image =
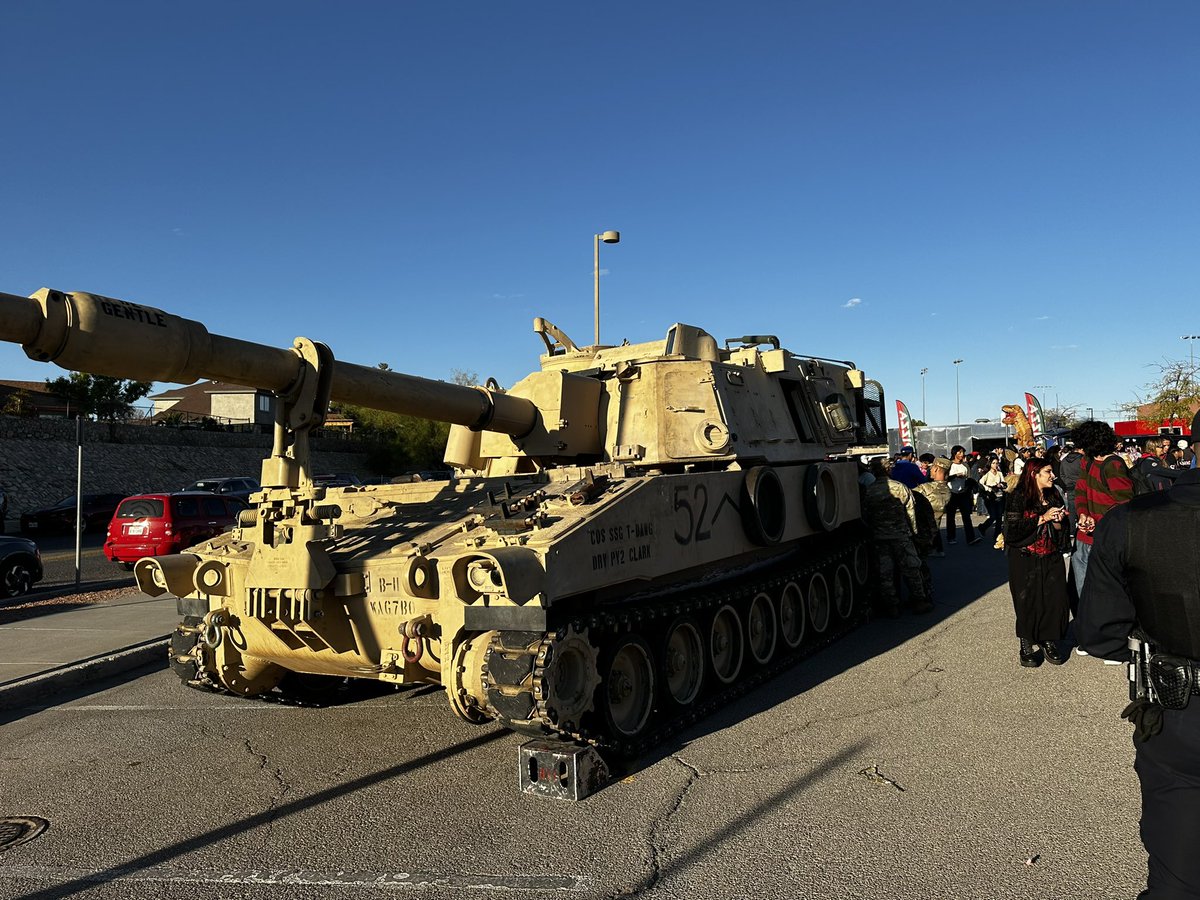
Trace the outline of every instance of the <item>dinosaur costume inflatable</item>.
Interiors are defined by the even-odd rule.
[[[1013,426],[1015,430],[1015,442],[1018,447],[1031,447],[1035,444],[1033,432],[1025,412],[1019,405],[1003,405],[1002,409],[1005,415],[1002,420],[1003,424]]]

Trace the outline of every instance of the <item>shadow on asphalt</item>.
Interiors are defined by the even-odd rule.
[[[674,736],[650,753],[633,760],[618,763],[613,767],[623,775],[635,773],[679,751],[698,738],[721,731],[768,710],[895,648],[932,629],[1008,581],[1007,559],[1005,553],[993,549],[991,539],[973,546],[961,543],[946,548],[946,558],[928,560],[933,576],[934,611],[924,615],[903,614],[899,619],[873,619],[791,666],[727,706]]]
[[[507,737],[508,731],[497,728],[490,732],[383,770],[348,781],[307,796],[240,819],[142,855],[122,864],[23,895],[22,900],[59,900],[92,890],[98,885],[168,863],[186,854],[204,850],[218,842],[237,839],[248,831],[384,782],[405,776],[426,766],[442,762]]]

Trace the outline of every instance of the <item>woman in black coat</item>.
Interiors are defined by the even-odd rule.
[[[1063,550],[1070,538],[1064,503],[1054,484],[1054,474],[1050,463],[1044,457],[1027,460],[1018,485],[1008,499],[1004,516],[1005,549],[1008,557],[1009,579],[1016,617],[1016,633],[1020,641],[1021,666],[1034,667],[1041,665],[1043,658],[1056,666],[1066,661],[1058,643],[1065,637],[1069,614],[1069,604]]]

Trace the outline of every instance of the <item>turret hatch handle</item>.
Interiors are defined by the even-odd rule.
[[[570,352],[578,352],[579,349],[567,335],[554,324],[541,317],[536,317],[533,321],[533,329],[543,340],[547,348],[547,355],[557,355]]]
[[[740,343],[743,348],[754,347],[765,344],[770,344],[774,350],[780,349],[780,341],[778,337],[774,335],[746,335],[736,338],[729,338],[725,340],[725,346],[727,351],[732,343]]]

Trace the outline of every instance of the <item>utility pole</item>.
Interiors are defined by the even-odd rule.
[[[956,373],[956,425],[961,424],[960,388],[959,371],[959,366],[964,360],[960,358],[953,360]]]
[[[928,367],[924,367],[920,371],[922,382],[922,421],[927,423],[928,421],[926,413],[926,375],[928,371]]]

